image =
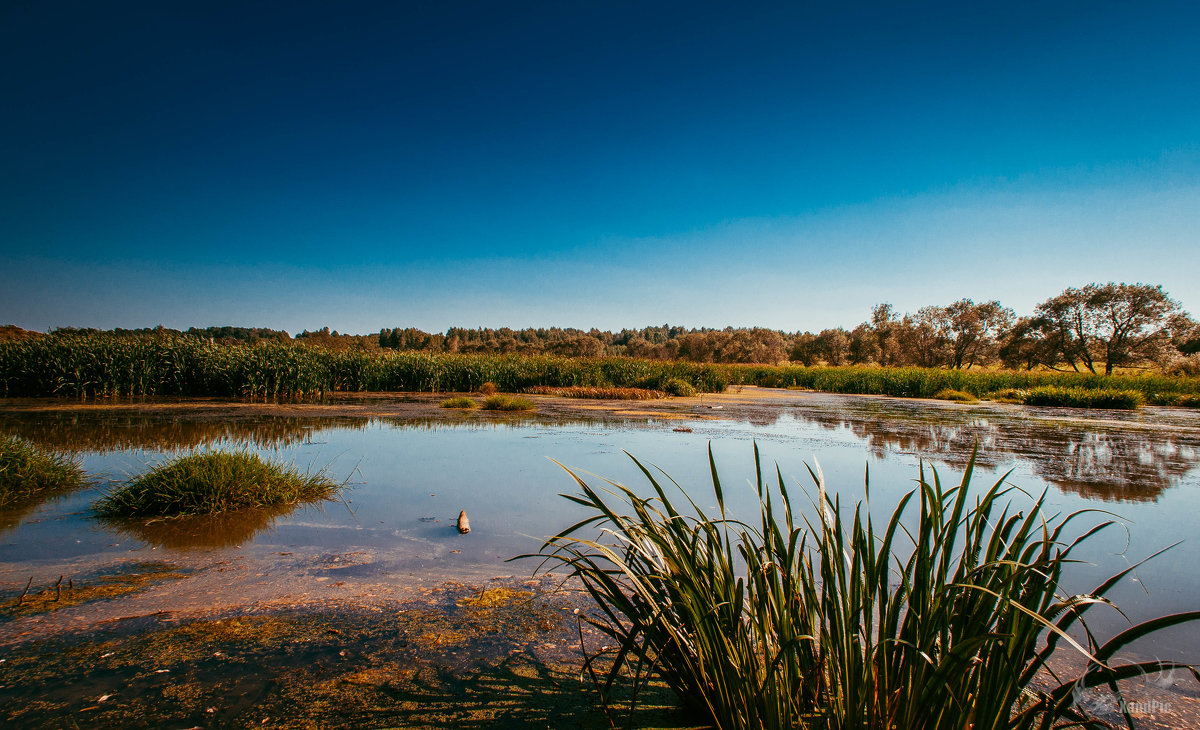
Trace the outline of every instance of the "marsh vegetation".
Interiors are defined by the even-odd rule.
[[[487,397],[482,406],[483,410],[500,411],[533,411],[536,407],[534,403],[530,399],[504,394],[498,394]]]
[[[139,338],[72,334],[49,336],[0,345],[0,379],[6,396],[295,396],[318,397],[337,392],[419,391],[430,392],[552,392],[565,395],[616,398],[651,396],[654,391],[679,396],[722,391],[730,384],[802,388],[827,392],[930,398],[945,390],[960,391],[982,399],[998,392],[1027,392],[1046,387],[1058,389],[1037,394],[1037,404],[1131,409],[1139,404],[1195,406],[1200,400],[1200,377],[1145,374],[1106,375],[1035,371],[860,366],[736,365],[609,358],[573,359],[539,356],[441,355],[407,352],[350,352],[276,343],[245,347],[219,345],[191,338]]]
[[[1173,661],[1120,662],[1115,655],[1134,641],[1167,628],[1200,620],[1200,611],[1187,611],[1131,626],[1105,641],[1085,623],[1091,608],[1109,603],[1106,594],[1138,566],[1129,566],[1084,595],[1066,595],[1059,583],[1076,550],[1114,522],[1085,525],[1084,511],[1061,517],[1044,514],[1045,496],[1026,498],[1000,480],[977,494],[970,489],[973,459],[957,485],[943,484],[936,470],[921,470],[919,481],[884,522],[874,521],[868,495],[853,508],[828,492],[819,467],[810,470],[815,490],[809,511],[794,504],[782,473],[766,474],[755,450],[759,519],[746,523],[727,516],[725,496],[710,449],[711,490],[719,512],[709,515],[698,506],[699,491],[676,491],[635,459],[653,494],[647,498],[615,482],[595,487],[571,472],[581,493],[567,498],[587,508],[591,516],[546,541],[540,558],[579,579],[602,613],[590,623],[610,638],[611,670],[593,679],[603,691],[625,674],[636,684],[653,676],[668,684],[686,706],[717,728],[809,727],[912,728],[1043,728],[1089,721],[1074,699],[1085,689],[1108,685],[1120,699],[1117,680],[1179,669],[1200,680],[1194,667]],[[1047,688],[1033,684],[1059,647],[1083,655],[1087,670]]]
[[[12,436],[0,436],[0,509],[10,509],[30,500],[36,500],[77,487],[83,483],[84,475],[79,465],[67,456],[40,448],[26,440]]]
[[[341,351],[295,344],[268,343],[247,347],[225,346],[193,338],[173,336],[121,337],[108,334],[62,334],[0,344],[0,379],[4,396],[243,396],[318,395],[342,391],[474,392],[488,384],[502,392],[519,392],[528,387],[625,387],[659,389],[663,384],[677,379],[700,391],[719,392],[726,386],[725,375],[717,366],[682,362],[662,362],[616,358],[577,359],[543,356],[510,356]]]
[[[97,502],[95,509],[99,516],[112,519],[147,517],[174,517],[212,514],[247,508],[261,508],[321,501],[331,498],[341,486],[322,473],[302,474],[292,466],[269,462],[250,452],[207,452],[183,456],[155,466],[147,473],[108,493]]]

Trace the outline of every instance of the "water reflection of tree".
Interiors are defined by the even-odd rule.
[[[1013,457],[1028,462],[1039,477],[1064,490],[1090,498],[1111,501],[1153,501],[1200,462],[1200,434],[1171,430],[1114,425],[1093,421],[1065,422],[988,409],[903,404],[877,401],[855,403],[848,400],[830,408],[828,403],[796,408],[797,417],[829,429],[846,429],[862,440],[876,457],[884,458],[891,453],[907,453],[959,469],[965,468],[975,444],[979,444],[977,463],[990,468],[1002,468],[1011,464]]]
[[[282,505],[268,508],[250,508],[212,515],[163,519],[105,520],[104,523],[116,529],[119,533],[156,546],[175,549],[204,548],[220,548],[243,544],[253,539],[258,533],[273,527],[277,519],[298,509],[302,505]]]

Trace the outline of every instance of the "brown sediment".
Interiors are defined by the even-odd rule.
[[[578,594],[555,591],[552,581],[511,579],[476,585],[448,583],[406,602],[379,604],[369,609],[329,604],[318,610],[155,618],[140,625],[18,646],[6,652],[0,696],[0,719],[8,728],[79,724],[104,727],[153,725],[259,727],[500,727],[561,726],[606,728],[611,726],[589,682],[580,680],[579,636],[598,648],[596,631],[577,622],[582,603]],[[639,699],[638,726],[688,727],[663,686],[650,686]]]
[[[0,595],[0,620],[33,615],[124,596],[164,582],[186,578],[190,574],[173,564],[164,562],[137,562],[122,566],[115,572],[96,573],[78,578],[72,577],[64,587],[63,582],[65,574],[30,594],[35,578],[31,576],[24,591],[18,596]]]

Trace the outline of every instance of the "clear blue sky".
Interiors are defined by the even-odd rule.
[[[226,324],[368,332],[391,326],[530,326],[759,325],[790,330],[854,325],[885,300],[903,312],[964,297],[999,300],[1023,314],[1066,287],[1108,280],[1161,284],[1193,314],[1200,314],[1200,2],[775,3],[633,2],[26,2],[0,4],[0,322],[32,328]]]

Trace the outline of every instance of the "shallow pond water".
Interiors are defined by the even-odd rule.
[[[869,471],[871,509],[886,513],[913,484],[922,463],[956,483],[976,444],[980,447],[973,487],[982,489],[1001,477],[1033,494],[1047,489],[1051,512],[1093,508],[1117,513],[1128,525],[1097,538],[1069,576],[1070,590],[1086,590],[1117,570],[1179,540],[1182,544],[1138,570],[1113,596],[1132,620],[1200,607],[1200,544],[1195,527],[1200,498],[1200,417],[1178,409],[1146,409],[1137,413],[1085,412],[985,404],[974,406],[881,398],[770,391],[638,406],[636,411],[538,398],[540,415],[518,417],[443,412],[432,398],[409,404],[401,415],[389,413],[383,396],[364,411],[334,401],[304,409],[214,410],[210,404],[173,403],[170,408],[74,408],[46,403],[0,408],[0,430],[77,454],[96,485],[50,501],[0,513],[0,582],[6,593],[18,592],[30,576],[78,575],[130,560],[163,560],[197,569],[249,560],[250,585],[287,585],[287,596],[301,591],[298,578],[346,587],[504,575],[529,575],[537,561],[506,562],[510,557],[537,550],[542,539],[582,518],[583,510],[557,494],[576,490],[561,465],[642,488],[646,481],[624,450],[672,475],[704,509],[714,507],[706,453],[711,445],[734,516],[755,514],[753,444],[771,470],[775,462],[796,489],[812,491],[806,466],[819,462],[830,488],[852,503],[863,497],[864,470]],[[215,448],[246,449],[348,481],[343,500],[295,510],[251,511],[221,518],[115,524],[96,521],[87,510],[101,492],[176,453]],[[1200,631],[1176,629],[1141,651],[1163,658],[1200,657]],[[454,527],[459,510],[467,510],[473,530],[462,536]],[[219,586],[207,588],[214,601],[223,600]],[[1120,628],[1114,613],[1104,623]]]

